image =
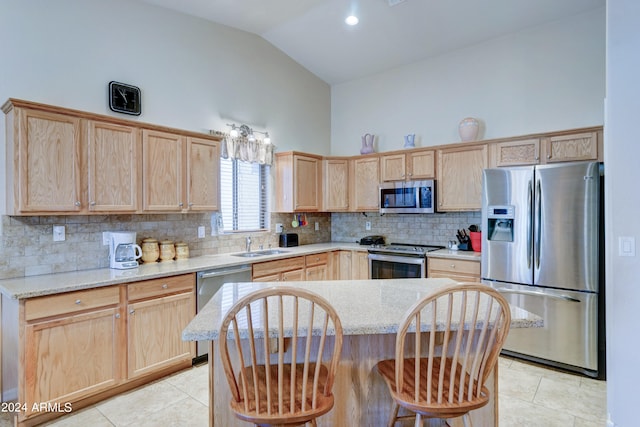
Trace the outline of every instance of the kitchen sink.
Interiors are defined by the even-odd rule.
[[[245,252],[233,254],[234,256],[251,258],[252,257],[271,255],[279,254],[288,253],[288,251],[286,251],[278,249],[272,249],[268,250],[264,250],[252,252]]]

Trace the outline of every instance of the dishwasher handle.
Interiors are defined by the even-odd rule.
[[[228,269],[214,270],[202,272],[198,272],[198,279],[204,279],[221,276],[238,273],[250,272],[252,267],[248,266],[247,267],[243,267],[235,269]]]

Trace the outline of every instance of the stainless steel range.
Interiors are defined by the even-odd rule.
[[[431,251],[439,250],[444,248],[444,246],[412,244],[394,243],[386,245],[373,245],[368,251],[368,253],[370,279],[422,278],[426,277],[426,254]]]

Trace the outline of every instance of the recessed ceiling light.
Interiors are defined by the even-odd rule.
[[[353,26],[358,24],[359,20],[356,16],[352,15],[349,15],[345,20],[346,24]]]

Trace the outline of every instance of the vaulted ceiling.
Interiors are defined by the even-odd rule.
[[[605,0],[179,0],[140,0],[147,3],[167,8],[256,34],[262,37],[329,84],[336,84],[418,61],[528,28],[559,20],[605,6]],[[345,24],[344,19],[352,13],[359,17],[360,23],[352,27]]]

